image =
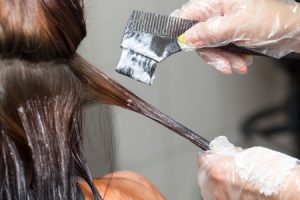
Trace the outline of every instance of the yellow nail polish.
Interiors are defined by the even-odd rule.
[[[178,42],[182,44],[187,44],[186,38],[184,34],[180,35],[178,38]]]
[[[194,51],[196,48],[191,44],[187,41],[186,36],[187,35],[184,34],[180,35],[177,39],[177,41],[180,47],[183,51]]]

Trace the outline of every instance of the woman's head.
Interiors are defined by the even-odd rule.
[[[60,58],[67,58],[73,55],[76,51],[78,46],[86,34],[86,29],[83,11],[83,0],[0,0],[0,52],[2,57],[13,58],[11,57],[23,58],[31,60],[48,60]]]
[[[81,128],[81,107],[84,97],[83,86],[81,81],[73,72],[68,62],[74,55],[78,46],[86,34],[82,0],[0,0],[0,174],[0,199],[84,199],[78,184],[79,179],[83,179],[90,185],[96,199],[101,199],[92,181],[83,152]]]

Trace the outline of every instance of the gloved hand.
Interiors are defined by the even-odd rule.
[[[247,65],[251,64],[251,59],[245,55],[235,54],[220,49],[212,48],[225,45],[231,43],[271,56],[271,57],[280,58],[292,52],[300,52],[300,4],[292,0],[192,0],[173,13],[177,17],[201,21],[177,39],[183,50],[202,49],[198,52],[204,60],[209,64],[213,65],[217,69],[227,74],[231,74],[233,70],[240,73],[247,73]]]
[[[275,151],[261,147],[255,147],[244,150],[235,147],[230,143],[228,141],[226,137],[217,137],[210,145],[211,150],[199,156],[198,165],[199,163],[199,183],[204,200],[295,200],[300,198],[300,168],[298,165],[299,161],[296,159]]]

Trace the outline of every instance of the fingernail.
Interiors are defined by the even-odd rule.
[[[180,35],[177,39],[178,43],[180,47],[183,51],[194,51],[196,48],[192,46],[192,45],[187,42],[186,36],[187,35],[184,34]]]
[[[232,68],[235,69],[236,72],[240,74],[246,74],[248,70],[247,67],[244,62],[237,62],[239,61],[232,63]]]
[[[247,66],[242,66],[244,67],[240,68],[239,73],[242,74],[247,74],[248,70]]]
[[[228,75],[232,74],[232,70],[231,67],[222,62],[216,62],[212,63],[207,63],[209,64],[213,66],[214,66],[215,69],[227,75]]]
[[[185,35],[183,34],[178,37],[178,42],[182,44],[187,44]]]

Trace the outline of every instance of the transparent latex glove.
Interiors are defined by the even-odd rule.
[[[280,58],[292,52],[300,52],[300,4],[292,0],[191,0],[180,9],[173,12],[172,16],[201,21],[177,39],[183,50],[191,50],[198,49],[199,54],[208,64],[212,65],[217,69],[227,74],[231,74],[233,70],[243,74],[247,72],[247,65],[251,64],[251,58],[244,55],[234,54],[220,49],[212,48],[232,43],[275,58]]]
[[[210,146],[211,150],[203,154],[199,155],[198,163],[199,167],[199,172],[198,177],[199,183],[204,200],[293,200],[300,199],[300,168],[298,165],[298,160],[284,154],[261,147],[255,147],[243,150],[235,147],[230,143],[228,142],[227,138],[221,136],[212,141]]]

